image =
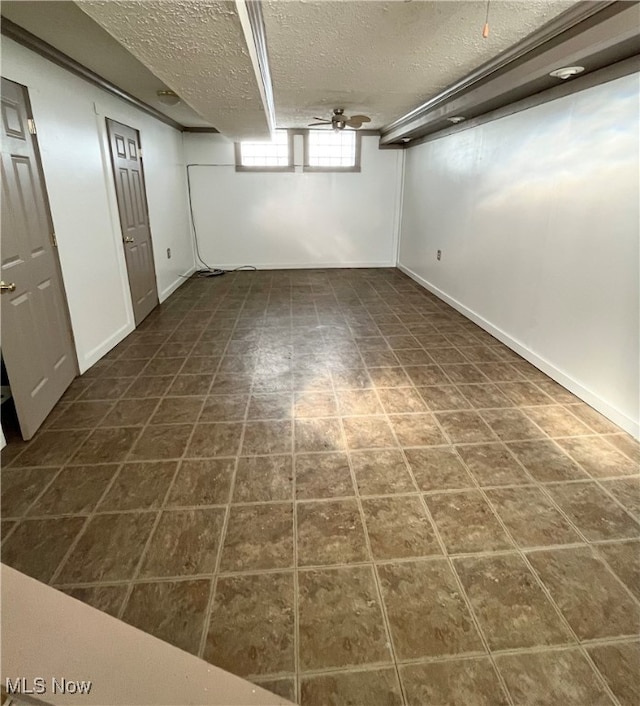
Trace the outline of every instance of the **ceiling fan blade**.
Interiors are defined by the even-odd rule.
[[[371,122],[371,118],[369,116],[363,115],[354,115],[349,118],[349,120],[354,120],[358,121],[362,123],[369,122]]]
[[[317,126],[331,126],[331,122],[329,121],[321,121],[323,122],[319,122],[308,124],[308,127]]]
[[[351,128],[352,128],[356,129],[361,127],[362,123],[358,121],[351,119],[349,119],[345,121],[345,125]]]
[[[329,120],[325,118],[314,116],[313,119],[319,121],[327,122],[331,122],[329,118]]]

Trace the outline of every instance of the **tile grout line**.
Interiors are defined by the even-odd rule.
[[[402,703],[406,706],[407,702],[406,692],[399,673],[397,656],[392,636],[390,623],[378,575],[375,567],[373,551],[368,533],[365,515],[361,500],[358,494],[357,481],[350,454],[347,452],[349,448],[343,422],[343,417],[339,417],[344,454],[347,459],[352,484],[354,489],[355,499],[362,528],[366,549],[370,559],[371,572],[380,608],[384,630],[386,637],[386,646],[390,655],[400,692]]]
[[[299,568],[303,570],[343,569],[358,566],[371,566],[382,567],[393,564],[413,563],[417,561],[436,562],[444,557],[440,554],[430,554],[428,555],[413,555],[405,557],[380,560],[365,560],[346,563],[310,564]],[[476,559],[487,559],[513,556],[519,552],[514,548],[510,548],[493,552],[475,552],[447,554],[453,560]],[[200,579],[210,576],[211,572],[202,573],[171,575],[151,575],[135,579],[135,583],[165,582],[186,580],[191,577]],[[291,567],[277,568],[235,570],[237,571],[222,571],[218,572],[221,577],[227,578],[240,577],[255,574],[273,574],[291,572]],[[59,588],[74,587],[93,587],[103,584],[115,585],[131,582],[131,579],[109,579],[88,582],[76,581],[68,583],[56,582],[55,586]],[[554,545],[524,549],[526,554],[538,553],[551,550],[576,549],[589,549],[589,545],[577,543],[566,545]],[[353,496],[346,500],[355,501]]]
[[[154,508],[100,509],[100,505],[97,510],[8,516],[2,519],[12,522],[68,518],[73,517],[85,517],[89,514],[102,515],[129,514],[154,512]],[[364,493],[360,490],[360,495],[367,500],[414,497],[421,495],[428,497],[459,495],[477,488],[471,485],[458,487],[428,490],[405,490],[395,493]],[[245,500],[230,503],[214,502],[195,504],[168,504],[167,510],[191,510],[209,508],[221,508],[228,504],[239,507],[249,507],[278,504],[290,504],[290,499],[270,499],[266,500]],[[127,466],[189,461],[199,462],[216,461],[233,461],[235,457],[201,457],[173,458],[162,460],[148,460],[124,463],[102,464],[96,467],[105,468],[112,464],[124,473]],[[575,544],[602,545],[613,543],[639,541],[640,535],[591,539],[585,538],[578,542],[568,542],[555,545],[527,545],[527,550],[541,548],[548,546],[561,546]],[[484,490],[490,492],[532,490],[546,490],[537,486],[535,481],[516,485],[479,485]],[[301,504],[320,504],[352,499],[354,494],[321,497],[300,498],[297,502]],[[290,458],[290,454],[275,454],[260,456],[240,456],[241,460],[284,458]],[[579,485],[581,481],[553,483],[564,488]],[[570,518],[566,522],[583,538],[582,533]],[[393,451],[399,449],[385,446],[376,451]],[[319,457],[336,453],[329,452],[325,454],[307,454],[312,457]],[[442,447],[421,447],[413,450],[429,450]],[[362,450],[358,449],[349,453],[354,456],[359,456]],[[308,455],[304,453],[294,455],[294,459]],[[564,512],[559,506],[557,512],[564,517]],[[82,468],[82,466],[67,467],[72,470]],[[481,553],[493,553],[500,550],[490,550]],[[373,450],[364,450],[367,455]]]
[[[372,549],[367,527],[365,515],[358,489],[357,480],[351,457],[348,441],[345,428],[343,415],[338,415],[344,452],[348,465],[352,484],[361,524],[367,552],[371,561],[371,571],[382,618],[384,630],[386,635],[386,646],[390,654],[400,694],[401,701],[404,706],[408,704],[406,691],[398,667],[398,660],[392,635],[390,621],[379,578],[374,561],[374,554]],[[335,386],[333,371],[331,372],[332,389],[338,412],[340,403]],[[364,364],[364,359],[360,357]]]
[[[215,602],[219,577],[219,573],[229,520],[237,473],[238,465],[246,428],[246,423],[251,397],[251,387],[250,387],[245,407],[244,420],[235,456],[234,465],[230,481],[228,500],[225,506],[223,521],[219,537],[219,543],[211,582],[209,598],[206,606],[198,649],[196,654],[199,658],[204,659],[211,620]],[[221,365],[237,327],[237,316],[230,332],[230,336],[225,347],[209,390],[210,392]],[[185,450],[185,456],[188,449],[188,444]],[[195,423],[194,432],[197,425]]]
[[[108,493],[115,482],[118,475],[119,475],[122,463],[116,464],[117,466],[110,480],[94,506],[92,511],[86,516],[85,521],[61,559],[53,573],[45,583],[51,585],[55,582],[75,549],[84,535],[95,514],[96,509]],[[59,471],[62,473],[64,467]]]
[[[72,431],[85,431],[88,435],[99,429],[131,428],[131,425],[119,424],[102,425],[101,423],[119,402],[125,402],[139,400],[190,399],[198,397],[207,398],[214,397],[242,396],[247,393],[224,392],[217,394],[211,391],[192,394],[170,394],[166,392],[161,395],[153,395],[146,397],[127,397],[121,396],[117,398],[89,400],[87,402],[107,402],[111,403],[111,408],[100,417],[100,421],[90,427],[65,426],[53,429],[48,427],[45,431],[55,432]],[[605,439],[612,452],[625,455],[618,449],[610,445],[606,438],[612,435],[595,432],[588,434],[567,434],[551,436],[541,429],[541,437],[517,437],[506,439],[496,437],[497,441],[508,443],[551,441],[557,445],[557,441],[562,439],[575,440],[598,438],[596,439]],[[522,410],[524,406],[515,404],[505,407],[475,407],[463,409],[455,408],[447,408],[430,409],[426,411],[431,414],[464,412],[469,413],[517,411]],[[340,390],[366,389],[373,390],[399,390],[411,389],[419,394],[419,387],[456,387],[452,382],[444,385],[416,385],[412,383],[408,385],[381,385],[373,382],[370,388],[336,388]],[[23,466],[15,462],[28,449],[24,449],[5,469],[12,470],[23,468],[54,467],[69,465],[70,459],[61,464],[39,464]],[[424,411],[410,412],[392,412],[396,416],[414,416],[425,413]],[[189,422],[166,422],[162,421],[149,426],[173,426]],[[490,442],[487,440],[479,442],[469,441],[456,442],[456,445],[475,445]],[[603,480],[608,480],[610,476],[601,477],[588,474],[594,481]],[[617,478],[632,477],[637,474],[630,473],[610,477]],[[356,414],[348,414],[342,416],[383,416],[379,413],[374,415]],[[273,417],[251,419],[251,421],[272,421]],[[172,375],[150,376],[153,377],[169,377],[174,378],[182,373],[177,373]],[[84,402],[87,400],[75,400],[65,404],[69,405]],[[331,417],[336,415],[314,415],[313,418]],[[369,373],[377,368],[360,367]],[[564,455],[571,455],[561,447],[558,447]],[[402,368],[402,365],[382,367]],[[260,394],[278,394],[271,392],[257,393]],[[526,408],[538,409],[541,405]],[[201,374],[194,373],[189,375],[197,376]],[[635,461],[624,455],[629,461]],[[139,378],[132,378],[133,383]],[[350,371],[355,368],[345,368]],[[536,422],[529,420],[536,426]],[[207,358],[211,356],[199,356]],[[141,374],[137,377],[145,377]],[[150,418],[154,417],[152,412]],[[215,373],[210,374],[214,377]]]
[[[177,461],[171,480],[165,492],[163,500],[160,504],[156,512],[154,520],[151,525],[150,531],[144,544],[139,558],[135,566],[132,574],[128,581],[127,586],[123,600],[117,616],[121,620],[125,612],[135,585],[135,583],[147,554],[150,545],[162,518],[165,505],[176,478],[180,470],[181,462]]]
[[[291,428],[291,444],[292,492],[293,502],[292,506],[293,518],[293,562],[294,566],[293,577],[293,588],[294,594],[293,598],[294,620],[294,694],[296,703],[301,703],[301,695],[302,685],[300,677],[300,618],[299,609],[300,599],[298,541],[297,494],[297,468],[295,452],[296,436],[295,430],[296,420],[295,412],[296,408],[296,394],[293,389],[290,400]],[[295,369],[293,373],[292,388],[295,387]],[[317,308],[314,303],[314,307],[317,316]],[[292,345],[292,357],[295,349]]]
[[[487,659],[488,655],[481,651],[471,651],[462,653],[403,659],[398,661],[399,666],[410,666],[426,664],[437,664],[462,661],[474,661]],[[367,672],[382,669],[389,669],[391,665],[387,662],[372,662],[363,664],[344,667],[327,668],[306,670],[302,673],[305,677],[329,674],[359,672]],[[504,656],[512,656],[544,654],[575,650],[574,646],[570,644],[560,644],[556,645],[540,646],[528,648],[507,649],[494,651],[493,655]],[[600,641],[588,644],[589,646],[604,647],[612,645],[638,644],[638,636],[634,638],[627,638],[616,640]],[[269,674],[266,678],[271,679],[283,678],[291,674],[287,672]]]
[[[34,498],[31,503],[27,505],[21,515],[7,518],[3,516],[2,519],[8,519],[15,520],[16,524],[9,534],[11,534],[19,524],[21,524],[23,520],[28,519],[29,512],[44,495],[53,484],[56,479],[62,472],[65,466],[61,466],[52,476],[50,480],[44,485],[42,489]],[[6,539],[8,535],[2,537],[2,542]]]
[[[488,658],[493,668],[494,672],[510,706],[515,706],[512,695],[502,674],[497,665],[488,640],[481,625],[475,610],[453,560],[449,554],[446,544],[443,539],[423,494],[422,503],[442,550],[443,554],[454,577],[469,614],[473,621]],[[434,419],[445,439],[451,440],[449,435],[434,414]],[[405,461],[409,468],[415,484],[419,488],[410,464],[405,455]],[[477,479],[470,472],[471,480],[478,486]],[[455,454],[455,444],[450,444]]]
[[[372,560],[372,571],[382,614],[389,648],[392,658],[395,675],[400,691],[400,696],[404,706],[408,706],[408,697],[405,685],[400,673],[399,662],[391,630],[391,625],[388,613],[388,609],[384,597],[380,580],[376,566],[369,536],[369,532],[363,507],[351,454],[352,450],[349,445],[344,426],[344,417],[340,416],[340,424],[353,486],[356,498],[367,549]],[[384,411],[379,395],[374,385],[373,390],[379,406]],[[360,356],[368,377],[371,377],[363,357]],[[388,419],[386,418],[387,423],[393,431]],[[338,412],[340,403],[337,398]]]
[[[583,542],[593,553],[593,548],[605,543],[619,543],[625,541],[632,541],[640,539],[640,536],[625,538],[614,538],[607,540],[590,540],[586,536],[550,493],[548,487],[532,476],[521,461],[516,457],[507,444],[503,444],[508,452],[533,480],[533,484],[541,493]],[[597,556],[601,559],[609,573],[613,576],[616,581],[639,607],[640,601],[614,571],[604,556],[597,552]],[[505,524],[489,498],[483,492],[483,495],[501,524]],[[573,481],[567,483],[559,482],[556,485],[568,485],[572,483],[591,482],[585,479]],[[587,472],[582,465],[572,458],[573,462],[590,478],[594,480]],[[627,514],[640,526],[640,521],[624,508]],[[528,552],[539,550],[544,550],[536,547],[527,547]],[[568,545],[549,545],[548,550],[556,546],[560,547]],[[464,459],[460,458],[466,467]],[[636,476],[623,476],[627,478]],[[601,486],[596,482],[599,488]]]
[[[298,585],[297,552],[296,511],[295,492],[295,470],[293,450],[294,446],[294,416],[293,412],[294,400],[294,395],[293,391],[266,392],[262,390],[256,394],[276,394],[289,395],[289,418],[283,418],[290,423],[290,454],[268,454],[267,457],[280,456],[291,456],[292,496],[289,501],[281,501],[281,505],[290,505],[292,509],[292,567],[285,567],[277,570],[278,574],[287,575],[292,574],[293,604],[293,646],[294,668],[293,676],[294,690],[297,696],[299,685],[298,649],[299,641],[298,616]],[[256,575],[271,573],[277,573],[275,571],[248,569],[245,575]],[[248,400],[245,427],[249,421],[249,409],[254,393],[254,385],[252,385]],[[256,680],[267,680],[274,677],[273,673],[251,675]],[[250,419],[251,424],[257,421],[273,422],[282,420],[266,419],[262,420]],[[263,503],[251,503],[256,504],[272,505],[274,501],[270,500]],[[238,462],[241,457],[242,447],[242,442],[238,451]],[[255,458],[261,456],[253,455],[246,458]],[[252,373],[254,383],[256,373]],[[235,504],[236,508],[243,505]]]
[[[405,685],[400,673],[399,662],[392,634],[388,610],[384,597],[380,580],[375,562],[375,556],[371,544],[368,527],[351,455],[352,450],[348,442],[344,422],[344,415],[339,415],[340,424],[344,446],[361,522],[367,550],[372,561],[372,572],[382,615],[387,639],[388,648],[391,654],[395,675],[400,691],[400,695],[403,705],[408,706],[408,697]],[[380,409],[384,411],[378,392],[374,385],[373,390]],[[371,379],[365,360],[359,352],[367,376]],[[340,413],[340,401],[336,393],[336,401]],[[391,429],[395,436],[387,416],[383,415]]]
[[[75,540],[54,574],[49,581],[50,584],[54,583],[66,563],[80,541],[81,537],[85,534],[97,512],[97,510],[120,474],[135,445],[136,445],[147,427],[151,418],[156,412],[162,401],[163,396],[159,396],[153,411],[145,424],[141,426],[139,431],[124,457],[120,462],[119,467],[113,476],[107,488],[100,497]],[[160,520],[162,503],[151,526],[151,531],[148,536],[134,572],[135,576],[151,539]],[[120,618],[124,612],[133,588],[133,584],[129,583],[116,617]],[[96,431],[100,428],[96,425],[91,431],[81,446],[77,448],[74,454],[67,462],[66,467],[72,468],[71,462],[82,446],[92,435]],[[142,376],[141,372],[123,392],[123,394],[128,391],[138,378]],[[111,411],[119,401],[123,399],[121,394],[114,402]],[[173,479],[180,466],[177,462],[175,471]],[[155,358],[155,355],[148,360],[147,365]],[[172,480],[166,493],[168,493],[173,481]],[[144,398],[147,399],[156,399],[154,398]]]
[[[545,433],[543,438],[527,439],[499,439],[500,444],[524,471],[526,476],[531,479],[530,485],[533,485],[543,492],[546,498],[578,534],[583,537],[582,533],[549,492],[549,487],[593,482],[601,488],[598,479],[587,472],[582,465],[560,447],[555,438],[550,436]],[[527,442],[528,443],[545,442],[551,442],[554,446],[563,456],[567,456],[585,474],[585,478],[580,478],[557,481],[539,481],[511,449],[510,444]],[[640,525],[640,520],[636,517],[605,489],[602,489],[606,494],[613,498],[616,502],[635,523]],[[495,489],[511,487],[519,487],[515,485],[502,486],[490,485],[478,486],[487,489]],[[456,448],[460,446],[471,446],[494,442],[481,442],[477,444],[454,444],[456,455],[460,456]],[[623,475],[621,476],[611,476],[612,479],[636,478],[636,475]],[[560,438],[584,438],[584,436],[576,437],[557,437]],[[584,541],[591,545],[592,541],[585,538]],[[463,459],[464,466],[469,468]],[[471,473],[475,481],[475,474]]]
[[[640,608],[640,600],[627,585],[622,580],[616,573],[611,566],[607,557],[597,550],[600,545],[590,545],[592,553],[595,553],[597,558],[603,563],[606,569],[616,582],[634,603]],[[596,551],[594,552],[594,547]]]
[[[135,376],[126,376],[132,378],[130,383],[123,391],[119,397],[102,400],[91,400],[83,399],[84,393],[93,386],[94,383],[102,379],[102,376],[97,376],[96,379],[92,379],[86,389],[82,391],[78,397],[70,402],[92,402],[107,401],[111,403],[109,410],[101,417],[99,421],[90,428],[86,430],[86,436],[82,442],[78,444],[74,451],[61,466],[60,473],[68,468],[79,467],[86,465],[101,465],[103,464],[91,464],[85,463],[72,465],[71,462],[80,449],[94,432],[101,427],[98,426],[115,407],[119,401],[123,399],[122,395],[126,393],[142,373]],[[78,542],[80,537],[84,532],[97,509],[120,473],[124,460],[112,464],[118,466],[108,486],[98,500],[92,512],[88,515],[87,520],[74,540],[68,553],[64,556],[62,561],[57,568],[49,582],[53,581],[55,577],[61,569],[64,562],[68,559],[68,555]],[[122,355],[117,359],[113,361],[112,366]],[[108,462],[103,465],[110,465],[112,463]],[[156,408],[160,402],[159,398]],[[57,431],[53,429],[48,429],[51,431]],[[151,360],[151,357],[147,363]],[[40,495],[36,500],[40,498]]]
[[[491,663],[498,680],[510,706],[514,706],[511,696],[491,654],[487,640],[460,579],[447,552],[447,548],[424,498],[421,493],[420,502],[429,522],[441,552],[457,585],[458,589],[473,622],[488,659]],[[410,476],[416,489],[420,490],[411,466],[406,456],[404,449],[400,443],[395,430],[388,415],[386,415],[388,424],[399,448]],[[435,416],[431,415],[437,426],[441,429],[441,433],[444,431]],[[381,403],[376,391],[379,403]]]
[[[113,409],[118,403],[162,399],[179,400],[183,399],[237,397],[246,395],[247,391],[214,393],[214,391],[193,393],[152,395],[145,397],[121,397],[114,399],[97,399],[88,402],[108,402],[113,406],[100,417],[100,421],[91,427],[70,425],[44,429],[48,432],[81,431],[89,433],[96,429],[127,428],[130,424],[113,424],[105,425],[100,423]],[[393,415],[410,417],[428,413],[432,414],[475,413],[482,417],[481,412],[498,412],[521,411],[524,407],[513,405],[500,407],[480,406],[465,408],[439,408],[414,411],[388,412]],[[515,443],[566,440],[601,439],[608,435],[595,432],[587,434],[565,434],[552,436],[541,430],[541,435],[537,437],[517,437],[506,439],[494,437],[504,443]],[[370,387],[335,387],[336,391],[376,390],[405,392],[410,389],[420,395],[419,388],[456,387],[451,383],[431,385],[399,384],[401,385],[379,384],[373,381]],[[13,470],[19,468],[58,466],[58,464],[42,464],[23,466],[12,461],[4,470]],[[363,370],[369,374],[382,368],[360,366],[339,368],[343,371]],[[326,392],[328,388],[311,390],[294,387],[293,390],[299,393]],[[461,445],[474,445],[490,442],[486,440],[454,442]],[[254,394],[278,394],[283,391],[254,390]],[[152,425],[179,425],[185,422],[162,421]],[[383,412],[372,414],[346,414],[341,416],[383,416]],[[188,376],[215,376],[215,373],[189,373]],[[328,418],[336,415],[313,415],[308,418]],[[272,417],[250,419],[252,421],[271,421]],[[299,374],[305,371],[305,367],[300,367],[293,371]],[[67,403],[67,405],[82,404],[81,400]],[[612,452],[623,455],[617,448],[611,447]],[[149,376],[150,377],[174,377],[173,375]],[[399,366],[383,366],[393,369],[403,367]],[[238,373],[238,371],[224,371],[219,372]],[[539,409],[538,405],[526,409]],[[625,460],[635,462],[625,455]],[[16,458],[18,460],[26,448]],[[570,454],[563,449],[563,453]],[[631,473],[622,475],[635,475]]]
[[[614,476],[604,479],[600,479],[592,476],[590,477],[591,481],[595,483],[613,502],[617,506],[636,523],[640,525],[640,516],[637,516],[622,503],[603,483],[603,481],[610,480],[624,480],[629,479],[638,481],[638,475],[634,475]],[[586,478],[585,482],[589,480]]]
[[[613,500],[615,505],[622,509],[636,524],[640,524],[640,519],[638,518],[625,507],[623,503],[618,500],[601,482],[611,479],[637,478],[637,474],[627,474],[620,476],[603,477],[595,476],[588,472],[584,466],[572,455],[558,444],[556,438],[549,438],[555,448],[559,450],[566,455],[586,474],[586,478],[580,479],[583,482],[594,482],[609,498]],[[597,435],[597,438],[602,438],[603,435]],[[571,437],[574,438],[584,438],[582,437]],[[640,473],[640,466],[637,471]]]
[[[640,527],[640,519],[632,513],[600,483],[598,478],[592,475],[574,458],[569,454],[557,443],[555,438],[547,436],[539,441],[551,442],[554,448],[567,457],[585,474],[585,478],[577,478],[560,481],[539,481],[515,454],[509,445],[515,441],[502,442],[508,453],[532,480],[532,484],[541,491],[550,503],[578,535],[583,538],[586,543],[590,545],[601,540],[590,540],[586,537],[567,513],[549,491],[549,487],[554,487],[560,485],[577,485],[581,483],[594,483],[626,513]],[[611,476],[611,480],[623,480],[627,478],[637,478],[637,475],[624,475],[622,476]],[[638,538],[637,534],[636,537],[616,538],[611,541],[620,541],[624,539],[631,539]],[[492,489],[494,488],[489,486],[481,486]]]
[[[124,615],[135,586],[135,582],[138,577],[150,546],[160,523],[169,497],[182,466],[182,461],[197,425],[193,424],[180,459],[175,459],[176,467],[160,504],[148,535],[127,586],[117,617],[121,620]],[[131,447],[125,459],[126,463],[134,447],[143,435],[145,430],[150,426],[150,421],[157,412],[166,396],[166,392],[176,380],[178,373],[176,373],[171,382],[167,381],[164,395],[160,396],[154,409],[133,445]],[[180,325],[179,322],[172,331],[171,337],[177,332]],[[190,349],[192,351],[201,336],[193,344]],[[204,405],[204,399],[200,411]]]
[[[490,499],[478,483],[477,488],[493,514],[501,526],[503,531],[516,549],[517,553],[529,571],[534,577],[539,587],[543,592],[559,619],[565,630],[571,636],[575,643],[572,648],[578,650],[586,660],[595,674],[596,678],[616,706],[621,706],[613,693],[606,680],[596,667],[588,652],[582,644],[580,639],[559,607],[553,598],[551,593],[539,574],[529,560],[527,555],[520,547],[509,530],[507,526],[499,515]],[[583,536],[580,532],[578,536]]]

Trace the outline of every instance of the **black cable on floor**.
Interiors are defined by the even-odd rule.
[[[209,166],[213,167],[228,166],[236,166],[229,164],[201,163],[188,163],[186,167],[188,194],[189,210],[194,239],[196,257],[205,268],[195,272],[196,277],[217,277],[232,272],[244,270],[257,271],[256,267],[252,265],[243,265],[230,270],[211,267],[208,263],[204,261],[200,253],[192,202],[192,197],[190,171],[190,167],[201,166]]]

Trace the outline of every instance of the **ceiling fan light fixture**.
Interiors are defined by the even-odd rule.
[[[571,66],[567,67],[562,67],[553,71],[551,71],[549,75],[555,78],[559,78],[565,80],[580,73],[584,71],[584,67],[580,66]]]
[[[466,120],[467,119],[463,116],[453,116],[446,119],[453,124],[457,124],[462,122]]]
[[[157,97],[159,102],[166,106],[174,106],[181,102],[180,98],[174,91],[168,90],[157,90]]]
[[[344,108],[334,108],[330,119],[325,119],[314,117],[315,120],[319,122],[309,124],[308,127],[322,126],[325,125],[331,128],[337,133],[347,128],[359,129],[363,123],[371,122],[371,117],[364,115],[356,115],[349,117],[344,115]]]

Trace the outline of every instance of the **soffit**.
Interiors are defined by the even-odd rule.
[[[175,106],[165,106],[157,100],[157,90],[167,90],[168,86],[159,79],[107,32],[94,21],[73,2],[55,0],[46,2],[23,0],[17,1],[3,0],[0,9],[3,16],[20,26],[110,82],[183,125],[193,127],[216,127],[213,123],[203,119],[191,108],[183,102]]]
[[[227,137],[234,139],[267,138],[269,134],[269,128],[253,65],[248,50],[235,2],[212,2],[185,0],[132,2],[119,0],[99,1],[79,2],[79,7],[99,24],[201,116]]]

